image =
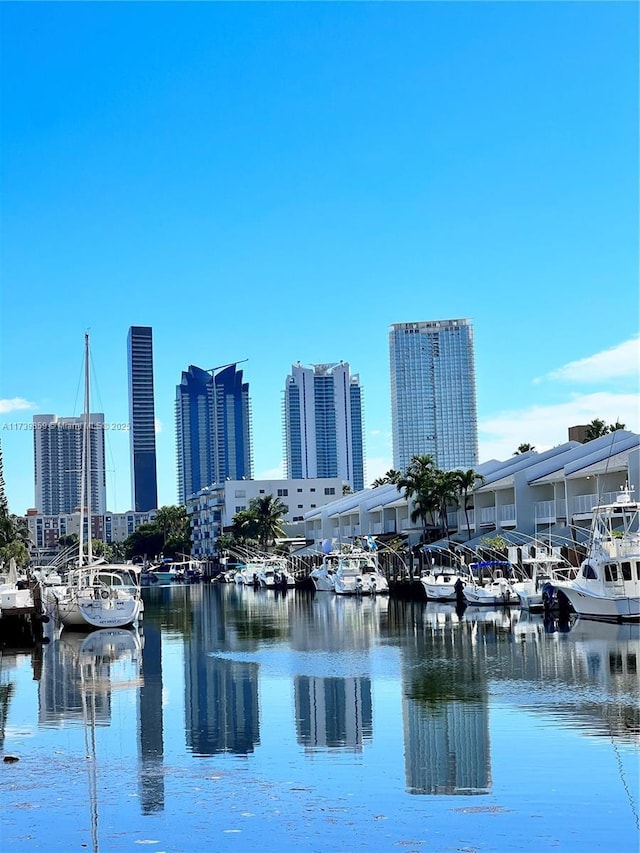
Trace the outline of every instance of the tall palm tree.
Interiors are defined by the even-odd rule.
[[[404,474],[399,477],[396,484],[398,491],[403,492],[408,502],[412,502],[413,506],[410,516],[412,523],[420,518],[423,528],[423,540],[427,540],[427,529],[429,517],[434,523],[434,514],[439,511],[439,500],[435,491],[436,481],[436,470],[433,465],[433,458],[428,455],[414,455],[411,460]]]
[[[437,503],[441,529],[444,537],[448,539],[449,533],[447,510],[450,504],[459,505],[458,479],[455,471],[444,471],[436,470],[433,484],[434,498]]]
[[[273,544],[276,538],[284,536],[282,525],[283,520],[289,510],[287,505],[279,498],[272,495],[265,496],[252,499],[249,504],[249,510],[255,518],[259,541],[262,548],[266,550],[269,544]]]
[[[467,540],[471,539],[468,511],[468,498],[470,493],[476,486],[476,484],[481,485],[485,480],[484,476],[471,469],[465,471],[460,469],[453,472],[456,477],[456,481],[458,493],[462,499],[467,530]]]

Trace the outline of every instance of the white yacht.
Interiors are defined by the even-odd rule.
[[[470,564],[470,577],[466,580],[463,593],[466,602],[471,605],[484,606],[509,606],[519,604],[519,598],[514,586],[514,575],[512,563],[506,561],[483,561]]]
[[[640,505],[633,497],[628,483],[619,493],[615,502],[594,507],[587,553],[574,580],[556,581],[553,586],[564,594],[577,614],[582,618],[615,621],[625,621],[640,620],[640,531],[639,527]]]
[[[389,592],[388,582],[384,574],[379,570],[377,557],[378,553],[355,548],[335,555],[334,590],[337,595],[366,595],[385,594]]]

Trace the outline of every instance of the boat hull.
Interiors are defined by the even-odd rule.
[[[640,597],[614,596],[606,596],[600,595],[574,585],[556,583],[555,587],[564,593],[577,615],[581,618],[616,622],[623,621],[640,621]]]
[[[114,596],[94,598],[81,592],[57,597],[57,618],[66,629],[84,630],[98,628],[123,628],[130,627],[138,622],[142,615],[143,607],[141,598],[132,596]]]
[[[513,589],[509,585],[498,584],[500,585],[491,584],[490,586],[484,587],[478,587],[471,585],[466,585],[464,589],[464,596],[468,604],[479,606],[497,606],[501,607],[519,604],[519,598]]]

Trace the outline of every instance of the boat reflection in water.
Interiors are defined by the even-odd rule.
[[[185,814],[197,823],[202,849],[231,850],[234,832],[243,832],[242,850],[261,843],[269,832],[268,850],[390,848],[426,830],[469,850],[488,830],[481,813],[489,811],[499,823],[491,850],[507,836],[519,850],[532,851],[538,835],[527,816],[543,814],[550,800],[549,773],[553,772],[554,846],[589,849],[589,779],[599,778],[603,817],[614,848],[626,850],[637,836],[637,760],[640,753],[640,701],[637,694],[638,626],[575,621],[561,627],[515,608],[456,608],[455,603],[411,602],[386,597],[348,598],[289,590],[281,593],[226,584],[199,584],[146,590],[144,638],[132,631],[97,631],[85,637],[63,634],[43,648],[42,667],[18,664],[2,672],[6,699],[5,750],[42,753],[47,778],[64,778],[68,790],[90,789],[91,823],[79,797],[51,797],[38,779],[37,761],[24,762],[13,782],[13,800],[33,803],[29,811],[12,809],[6,838],[17,845],[26,833],[44,833],[49,822],[62,827],[58,851],[102,839],[108,850],[115,836],[185,850]],[[39,715],[27,745],[19,739],[33,679],[39,679]],[[98,820],[98,803],[108,803],[117,821]],[[433,835],[431,849],[444,851]],[[571,773],[559,772],[570,761]]]

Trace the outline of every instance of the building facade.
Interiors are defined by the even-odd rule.
[[[63,513],[52,515],[46,515],[34,509],[27,511],[26,519],[30,540],[41,556],[52,556],[59,550],[58,545],[60,537],[75,534],[79,536],[81,517],[80,512]],[[141,525],[153,522],[156,517],[156,510],[143,513],[131,511],[120,513],[105,512],[104,514],[91,514],[91,538],[110,544],[122,542]],[[85,517],[83,539],[87,542],[88,525]]]
[[[612,501],[626,483],[640,483],[640,435],[619,429],[611,434],[583,443],[570,441],[540,453],[531,451],[513,456],[504,461],[490,460],[474,468],[483,478],[468,497],[467,508],[451,505],[447,517],[450,538],[455,542],[474,548],[484,536],[503,536],[511,543],[551,543],[554,547],[571,546],[575,541],[582,542],[588,537],[593,508],[599,503]],[[342,497],[305,514],[305,538],[319,546],[325,540],[346,543],[360,537],[402,535],[411,546],[420,543],[424,534],[420,520],[411,519],[414,506],[393,483]]]
[[[351,375],[348,362],[336,364],[316,365],[308,368],[293,364],[291,374],[287,377],[284,395],[284,427],[286,475],[293,479],[323,477],[340,477],[356,491],[364,488],[363,398],[358,375]]]
[[[389,336],[393,449],[393,465],[396,470],[405,471],[414,455],[430,455],[436,467],[445,470],[474,468],[478,461],[477,414],[473,329],[471,323],[465,319],[392,324]]]
[[[251,412],[248,383],[243,382],[242,372],[233,363],[216,373],[192,365],[184,372],[176,394],[176,434],[179,502],[184,504],[189,496],[212,483],[227,479],[250,479],[252,475],[252,449]]]
[[[72,513],[80,507],[83,496],[81,490],[84,417],[62,417],[47,414],[33,416],[35,500],[35,509],[44,515],[53,515],[61,513]],[[92,513],[104,514],[106,508],[105,433],[104,415],[100,413],[89,414],[90,495],[84,497],[85,508],[89,505]],[[89,496],[90,504],[86,503]]]
[[[302,535],[304,528],[303,521],[305,514],[334,501],[342,495],[344,483],[341,478],[257,480],[226,480],[207,486],[186,500],[187,512],[190,519],[193,558],[206,559],[216,555],[215,541],[232,523],[236,513],[248,509],[251,500],[271,495],[278,498],[289,508],[282,521],[289,536]]]
[[[129,328],[128,341],[128,362],[131,464],[132,488],[132,506],[135,511],[144,512],[157,507],[157,477],[153,367],[153,349],[152,328],[145,326],[133,326]]]

